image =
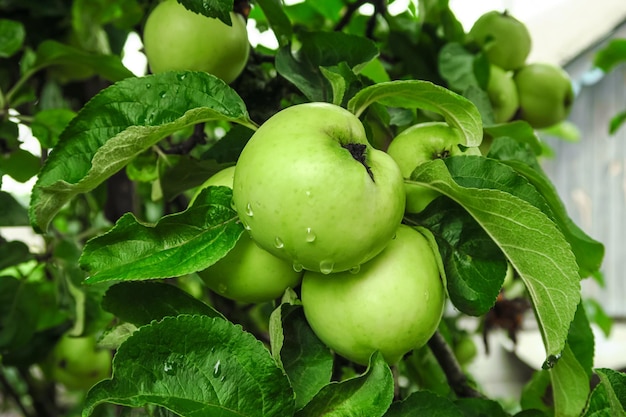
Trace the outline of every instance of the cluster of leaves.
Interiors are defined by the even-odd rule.
[[[152,415],[322,416],[329,415],[407,416],[438,412],[447,415],[509,415],[500,403],[478,396],[479,388],[464,379],[458,384],[448,369],[460,370],[448,346],[456,329],[442,321],[443,344],[433,343],[412,353],[393,370],[375,353],[366,370],[332,355],[307,325],[295,291],[272,303],[242,306],[205,291],[195,274],[225,256],[243,232],[227,188],[209,187],[187,208],[188,197],[199,184],[222,167],[232,165],[254,129],[283,106],[304,101],[327,101],[344,106],[362,119],[373,144],[383,150],[396,133],[413,124],[438,117],[462,131],[466,146],[483,145],[487,157],[438,160],[419,166],[410,179],[444,194],[421,213],[404,220],[431,232],[441,252],[451,304],[463,315],[482,317],[495,305],[509,262],[531,303],[546,349],[546,363],[525,388],[518,415],[571,415],[624,412],[623,374],[606,369],[593,369],[593,333],[580,294],[580,279],[598,275],[604,248],[572,223],[556,191],[538,163],[542,147],[534,131],[523,121],[493,125],[485,92],[484,56],[465,45],[463,29],[445,1],[422,1],[395,17],[385,12],[385,2],[373,1],[374,15],[361,15],[358,7],[369,2],[308,1],[288,6],[269,0],[254,1],[249,15],[260,29],[271,29],[279,42],[276,50],[258,45],[241,77],[230,86],[208,73],[176,72],[136,77],[121,64],[121,49],[129,31],[140,31],[151,5],[136,1],[4,1],[0,29],[0,153],[0,173],[22,182],[38,176],[28,203],[2,190],[0,226],[30,226],[42,235],[44,250],[31,249],[25,242],[0,240],[0,344],[2,389],[29,415],[58,416],[61,406],[50,399],[49,390],[40,390],[32,372],[62,334],[104,334],[102,343],[116,350],[113,378],[95,385],[73,411],[88,415],[113,415],[116,404]],[[181,2],[206,15],[226,19],[233,2],[188,0]],[[42,149],[39,157],[20,147],[19,124],[29,126]],[[601,380],[592,393],[590,383],[595,373]]]

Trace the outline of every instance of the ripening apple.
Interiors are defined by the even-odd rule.
[[[388,147],[387,152],[396,162],[400,168],[404,178],[409,179],[417,166],[427,161],[462,155],[482,155],[477,147],[462,147],[458,145],[463,141],[459,130],[452,127],[445,122],[426,122],[411,126],[397,135]],[[419,213],[433,200],[441,194],[437,191],[417,184],[406,182],[405,186],[406,190],[406,213]]]
[[[494,123],[503,123],[512,119],[519,107],[519,99],[516,85],[511,72],[508,72],[495,65],[491,65],[489,80],[487,88],[487,94],[493,110]]]
[[[525,66],[516,73],[514,79],[518,92],[520,104],[519,118],[527,121],[533,128],[545,128],[556,124],[566,119],[574,102],[574,93],[571,80],[567,72],[557,65],[545,63],[533,63]]]
[[[235,168],[233,199],[236,210],[252,237],[262,248],[291,263],[296,270],[306,269],[326,273],[345,271],[357,267],[380,253],[390,241],[402,219],[405,205],[405,193],[402,175],[398,166],[388,154],[374,148],[368,143],[363,125],[356,116],[340,106],[327,103],[304,103],[286,108],[273,116],[260,126],[243,149]]]
[[[229,83],[235,80],[242,72],[247,62],[250,48],[245,21],[241,15],[230,12],[232,27],[217,19],[208,17],[191,11],[175,0],[165,0],[157,5],[147,18],[143,33],[144,50],[152,73],[159,73],[171,70],[191,70],[204,71],[214,75]]]
[[[437,258],[427,239],[418,231],[406,225],[401,225],[397,230],[396,236],[378,256],[361,266],[358,272],[345,272],[329,275],[308,271],[304,273],[301,289],[301,299],[306,319],[317,336],[330,348],[340,355],[354,362],[366,365],[371,354],[379,350],[389,364],[395,364],[410,350],[423,346],[437,329],[443,313],[445,297],[444,286],[440,277]]]
[[[505,70],[515,70],[523,66],[531,50],[531,36],[526,26],[521,22],[506,12],[502,12],[493,10],[481,15],[475,22],[468,33],[468,40],[473,41],[483,48],[490,63],[496,65]]]
[[[225,297],[236,301],[248,303],[259,303],[269,301],[280,297],[288,287],[293,288],[300,283],[302,272],[295,271],[291,264],[260,248],[251,238],[248,233],[244,233],[239,239],[232,250],[223,258],[214,264],[198,273],[209,289]],[[211,177],[200,186],[198,192],[209,186],[226,186],[232,189],[235,165],[221,170]]]
[[[110,377],[112,364],[112,351],[104,349],[99,349],[96,345],[96,340],[94,336],[75,337],[65,334],[57,343],[49,355],[41,365],[42,370],[49,379],[60,383],[70,390],[87,390],[101,380]]]

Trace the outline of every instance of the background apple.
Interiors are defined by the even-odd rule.
[[[458,130],[450,126],[445,122],[427,122],[414,125],[399,133],[392,141],[388,148],[387,152],[397,163],[401,170],[403,176],[408,179],[417,166],[427,161],[461,155],[482,155],[477,147],[464,148],[458,147],[462,139]],[[413,213],[421,212],[431,201],[438,197],[440,193],[424,186],[406,183],[406,212]]]
[[[67,335],[62,336],[49,355],[41,365],[42,370],[49,379],[60,383],[70,390],[87,390],[101,380],[109,377],[111,373],[112,359],[112,351],[97,348],[95,336],[74,337]]]
[[[487,88],[487,92],[493,111],[494,123],[502,123],[511,120],[519,108],[519,99],[516,85],[511,72],[508,72],[495,65],[491,65],[489,80]]]
[[[531,39],[530,34],[526,26],[521,22],[506,12],[501,12],[493,10],[486,13],[480,16],[473,25],[468,33],[468,40],[475,42],[482,47],[491,63],[500,67],[505,70],[514,70],[523,66],[531,50]]]
[[[233,249],[223,258],[208,268],[197,273],[212,291],[232,300],[249,303],[257,303],[269,301],[280,297],[287,287],[294,287],[299,285],[302,273],[294,270],[292,265],[262,249],[253,240],[246,232],[240,238]],[[209,186],[226,186],[232,188],[235,166],[231,166],[220,171],[211,177],[200,187],[198,191]]]
[[[560,122],[567,118],[574,100],[574,93],[570,77],[561,67],[546,63],[533,63],[525,66],[516,73],[514,79],[518,92],[520,104],[520,117],[535,128],[543,128],[551,126]]]
[[[320,339],[338,354],[360,364],[367,364],[370,356],[376,350],[380,351],[388,363],[395,364],[406,353],[425,344],[437,328],[443,313],[445,294],[438,267],[437,257],[427,240],[421,233],[406,225],[401,225],[397,230],[396,236],[380,255],[362,265],[358,273],[345,272],[329,275],[306,271],[302,280],[301,297],[305,315],[311,327]]]
[[[327,103],[306,103],[289,107],[275,114],[258,129],[243,149],[235,169],[233,197],[236,209],[254,239],[262,248],[292,263],[296,270],[305,269],[327,273],[343,271],[357,267],[377,255],[389,243],[402,219],[405,205],[405,193],[402,175],[397,165],[389,155],[372,147],[367,141],[363,125],[357,117],[342,107]]]
[[[173,70],[195,70],[208,72],[230,83],[239,76],[246,64],[250,48],[247,35],[246,24],[242,16],[231,12],[232,27],[217,19],[208,17],[192,12],[174,0],[166,0],[157,5],[147,18],[143,33],[144,48],[151,71],[157,73]]]

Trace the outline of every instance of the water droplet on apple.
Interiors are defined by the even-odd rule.
[[[245,212],[247,216],[252,217],[254,215],[251,204],[249,202],[246,206]]]
[[[245,230],[249,231],[251,230],[251,226],[247,223],[244,221],[242,221],[242,223],[244,227]]]
[[[306,242],[311,243],[315,241],[316,240],[316,236],[315,234],[310,227],[306,229],[306,236],[305,238]]]
[[[218,286],[217,291],[218,289],[218,293],[223,294],[225,294],[226,293],[228,288],[227,287],[225,284],[221,283]]]
[[[301,272],[303,269],[303,265],[299,262],[296,260],[295,260],[292,265],[294,271],[297,272]]]
[[[430,297],[430,292],[426,291],[424,293],[425,301],[429,301]]]
[[[360,270],[361,266],[359,265],[357,265],[353,267],[348,271],[352,274],[357,274]]]
[[[159,95],[161,98],[165,98],[167,95],[168,94],[164,91],[161,91],[159,94]]]
[[[284,242],[278,237],[276,237],[274,242],[274,246],[278,249],[282,249],[284,246]]]
[[[147,83],[146,86],[147,89],[150,89],[152,85],[149,83]]]
[[[187,74],[179,74],[178,76],[177,74],[177,78],[181,81],[185,79],[186,75]]]
[[[219,377],[221,373],[221,362],[219,359],[215,364],[213,368],[213,376],[215,377]]]
[[[305,195],[310,198],[312,194],[311,195],[311,191],[307,190],[306,192],[305,190]]]
[[[334,267],[334,262],[331,260],[325,260],[320,263],[320,272],[324,274],[329,274],[333,271]]]

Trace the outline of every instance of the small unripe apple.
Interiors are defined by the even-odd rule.
[[[574,92],[571,80],[567,72],[557,65],[545,63],[533,63],[525,66],[516,73],[514,79],[518,92],[520,104],[520,118],[527,121],[533,128],[545,128],[556,124],[566,119],[574,102]]]
[[[519,99],[516,85],[511,72],[506,71],[495,65],[491,65],[489,80],[487,88],[487,92],[493,111],[494,123],[502,123],[511,120],[519,108]]]
[[[444,287],[439,272],[437,258],[439,254],[434,252],[426,238],[418,231],[406,225],[400,225],[396,236],[378,256],[361,266],[358,272],[345,272],[328,275],[306,271],[301,285],[301,299],[307,321],[320,340],[338,354],[357,363],[366,365],[371,354],[379,350],[389,364],[395,364],[410,350],[423,346],[437,329],[443,313],[445,297]]]
[[[244,233],[229,253],[214,264],[198,273],[209,289],[222,296],[236,301],[250,303],[259,303],[273,300],[281,296],[288,287],[295,288],[300,282],[302,273],[293,269],[292,265],[262,249],[252,240],[248,233]],[[221,170],[212,176],[199,187],[198,192],[209,186],[226,186],[232,188],[235,169],[235,165]]]
[[[250,48],[245,21],[241,15],[231,12],[232,27],[217,19],[208,17],[191,11],[175,0],[165,0],[157,5],[147,18],[143,33],[144,50],[152,73],[159,73],[171,70],[190,70],[205,71],[222,79],[227,83],[234,81],[243,70],[247,62]]]
[[[501,12],[493,10],[484,14],[477,19],[468,33],[468,39],[475,42],[482,47],[486,54],[490,63],[498,66],[505,70],[515,70],[523,66],[531,50],[531,39],[530,34],[526,26],[521,22],[506,12]]]
[[[463,148],[458,145],[463,141],[459,130],[452,127],[445,122],[427,122],[414,125],[401,132],[392,141],[387,150],[388,154],[396,161],[404,178],[408,179],[417,166],[427,161],[461,155],[481,155],[480,150],[476,147]],[[406,213],[419,213],[431,202],[441,194],[437,191],[418,184],[405,183],[406,195]]]

